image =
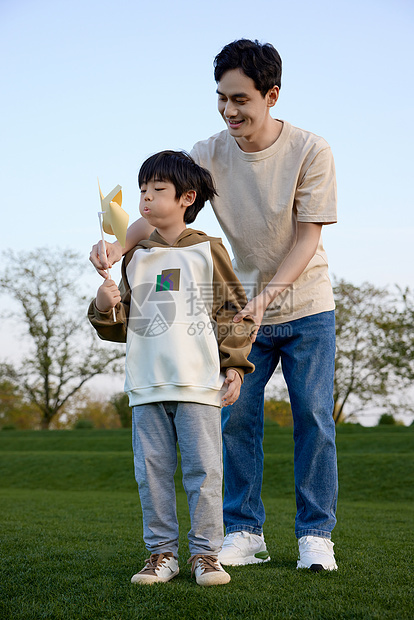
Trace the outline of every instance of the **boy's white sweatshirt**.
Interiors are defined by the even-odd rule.
[[[193,402],[220,406],[224,377],[222,371],[228,368],[235,368],[243,378],[245,372],[251,372],[255,367],[246,360],[251,348],[250,335],[254,325],[250,319],[234,324],[231,319],[247,302],[244,292],[233,271],[230,259],[220,239],[209,237],[202,232],[186,229],[171,247],[155,230],[150,238],[126,254],[122,267],[122,302],[116,306],[116,323],[112,318],[112,311],[100,313],[93,301],[89,309],[89,318],[102,339],[127,343],[125,391],[129,394],[130,406],[154,402],[170,401]]]

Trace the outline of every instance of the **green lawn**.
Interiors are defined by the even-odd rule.
[[[186,539],[189,523],[185,496],[177,475],[178,488],[177,499],[181,528],[180,575],[170,583],[143,587],[130,585],[130,576],[142,567],[147,554],[141,540],[141,515],[133,470],[130,431],[110,431],[0,432],[0,514],[1,532],[0,619],[75,619],[124,620],[144,618],[228,619],[314,618],[321,619],[414,618],[412,568],[414,511],[412,507],[414,428],[392,427],[363,428],[346,426],[338,429],[340,484],[338,523],[333,536],[339,569],[337,573],[319,574],[296,570],[297,545],[293,531],[295,512],[291,430],[267,424],[265,443],[265,475],[263,495],[267,512],[265,534],[272,561],[263,565],[228,569],[233,579],[228,586],[201,588],[191,580]]]

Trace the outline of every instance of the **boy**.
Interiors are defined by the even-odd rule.
[[[272,45],[241,39],[225,46],[214,60],[219,110],[227,129],[195,145],[191,154],[196,161],[212,173],[218,193],[212,203],[213,210],[233,249],[235,273],[245,288],[250,301],[234,320],[251,315],[259,329],[249,358],[257,367],[245,380],[238,403],[223,410],[224,470],[225,474],[224,517],[226,535],[219,561],[226,565],[241,565],[266,561],[269,557],[263,535],[265,513],[261,495],[263,467],[263,424],[264,389],[280,360],[289,391],[294,422],[296,514],[295,532],[299,545],[298,567],[317,571],[337,569],[330,535],[336,523],[337,471],[333,409],[333,387],[335,344],[334,300],[328,273],[327,257],[321,242],[321,226],[336,222],[336,190],[335,169],[331,150],[324,139],[269,115],[279,96],[282,66],[279,54]],[[147,222],[139,220],[128,229],[127,248],[149,234]],[[90,258],[100,273],[107,264],[106,256],[100,257],[98,243],[92,250]],[[122,253],[119,243],[107,245],[109,264],[118,261]]]
[[[231,320],[246,303],[244,291],[234,275],[229,257],[221,241],[186,227],[186,223],[192,223],[207,200],[216,194],[210,173],[199,166],[184,152],[165,151],[148,158],[140,169],[138,180],[141,192],[140,213],[155,229],[150,238],[127,253],[122,266],[122,295],[114,282],[108,278],[99,288],[96,299],[90,305],[88,317],[102,339],[127,343],[125,390],[133,408],[133,440],[135,475],[138,483],[143,515],[144,541],[151,556],[142,570],[131,578],[133,583],[144,584],[168,581],[178,574],[178,526],[175,505],[174,475],[177,465],[176,443],[178,438],[182,460],[183,482],[187,495],[192,527],[188,535],[192,568],[199,585],[225,584],[231,580],[217,559],[223,540],[222,509],[222,474],[220,406],[233,404],[237,399],[244,374],[255,368],[247,359],[251,349],[250,336],[255,324],[249,319],[238,325]],[[112,319],[112,307],[116,307],[116,323]],[[223,395],[223,380],[227,389]]]

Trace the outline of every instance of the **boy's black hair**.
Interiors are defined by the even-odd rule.
[[[217,55],[214,60],[214,76],[217,83],[220,81],[225,72],[235,69],[240,69],[249,77],[254,81],[257,91],[258,89],[264,98],[268,91],[276,85],[281,88],[282,61],[278,52],[270,43],[261,44],[258,40],[253,41],[246,39],[240,39],[226,45]]]
[[[183,151],[178,151],[166,150],[150,156],[141,166],[138,176],[138,183],[140,187],[150,181],[165,181],[170,182],[174,185],[176,192],[176,198],[178,199],[185,193],[191,190],[195,190],[196,196],[194,203],[185,209],[184,222],[187,224],[193,223],[199,212],[204,206],[206,201],[212,200],[217,193],[215,189],[213,180],[209,171],[196,164],[189,154]]]

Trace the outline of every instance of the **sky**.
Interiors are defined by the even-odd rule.
[[[89,249],[99,238],[97,176],[105,195],[118,183],[123,187],[123,206],[133,221],[138,215],[137,173],[146,156],[166,148],[190,150],[194,143],[226,128],[218,112],[212,66],[213,58],[227,42],[243,37],[273,43],[283,59],[282,89],[273,116],[323,136],[332,147],[337,169],[339,209],[339,224],[325,227],[323,237],[332,275],[359,284],[366,280],[380,287],[393,284],[414,287],[413,251],[414,211],[411,191],[414,135],[412,116],[414,95],[412,34],[414,22],[414,5],[411,0],[286,1],[252,0],[195,2],[190,0],[148,2],[117,0],[0,0],[0,62],[1,80],[0,115],[1,249],[30,250],[45,246],[74,249],[84,256],[92,297],[101,280],[88,263]],[[208,205],[196,220],[197,227],[217,237],[222,233]]]

